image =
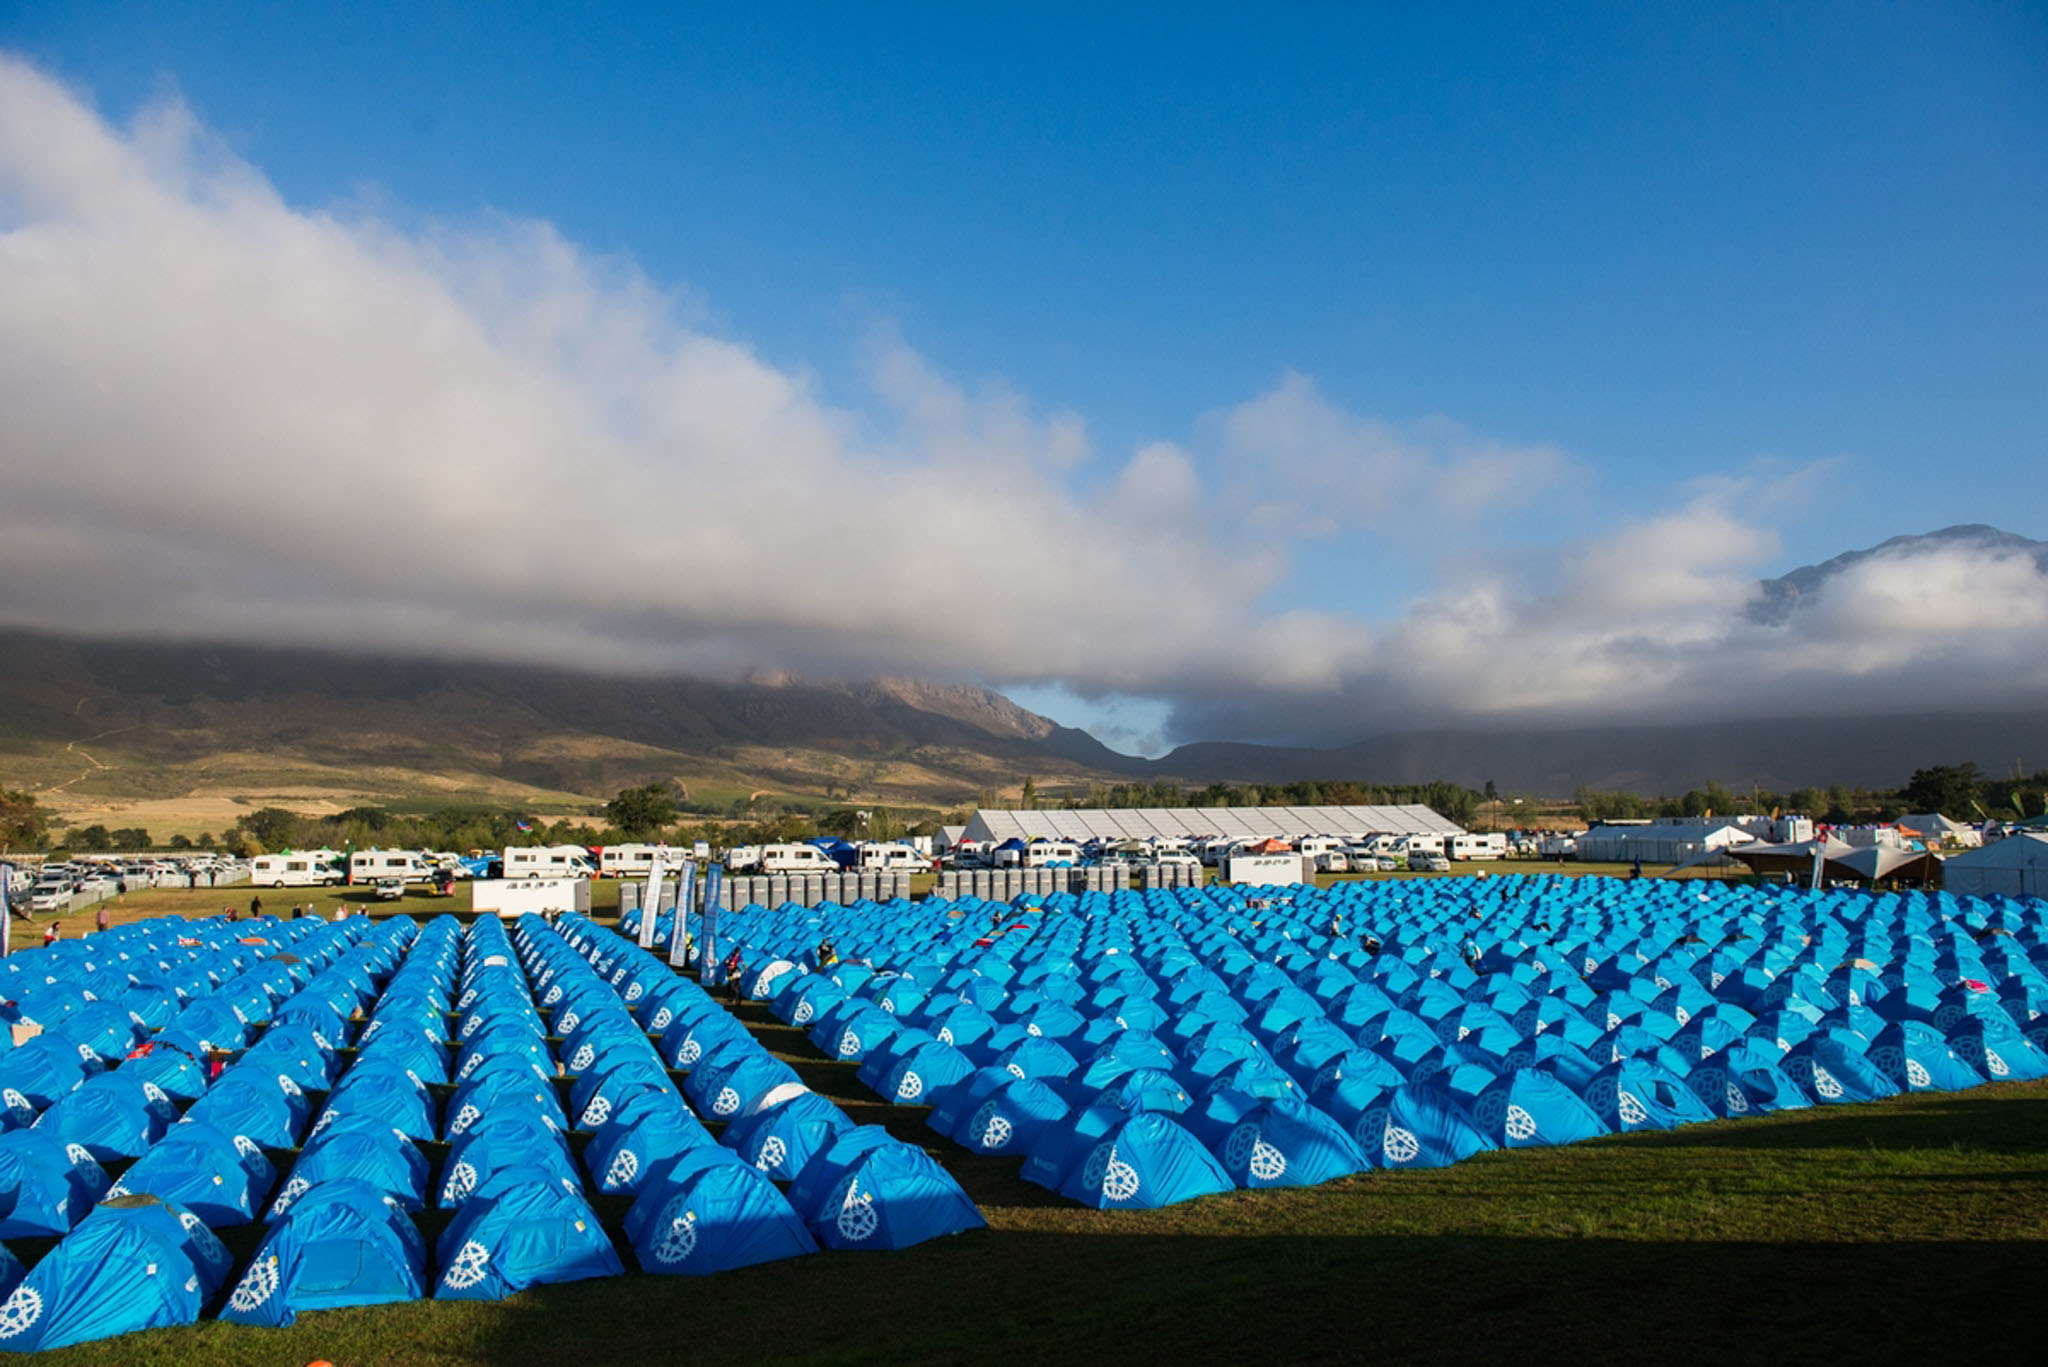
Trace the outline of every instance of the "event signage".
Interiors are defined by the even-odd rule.
[[[668,962],[674,968],[686,967],[688,959],[688,922],[693,906],[696,882],[694,862],[685,858],[679,870],[674,921],[671,933]]]
[[[651,949],[654,943],[656,925],[662,897],[666,866],[658,854],[650,867],[645,893],[639,929],[638,944],[642,950]]]
[[[699,949],[700,982],[715,987],[720,982],[716,935],[722,881],[724,872],[722,864],[713,862],[708,865],[701,918],[702,927]]]

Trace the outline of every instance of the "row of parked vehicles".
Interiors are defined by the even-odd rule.
[[[153,857],[84,858],[45,862],[35,869],[0,864],[0,878],[6,878],[10,905],[25,905],[30,912],[67,912],[79,896],[100,899],[152,887],[209,886],[237,881],[246,871],[245,865],[229,856],[209,854],[157,858]]]
[[[1380,834],[1353,836],[1309,835],[1291,841],[1242,838],[1060,841],[1049,839],[956,843],[942,862],[959,869],[1084,866],[1115,862],[1143,865],[1222,866],[1237,855],[1291,852],[1311,862],[1317,872],[1337,873],[1410,869],[1445,870],[1450,862],[1506,858],[1507,838],[1500,834],[1457,833],[1444,835]]]

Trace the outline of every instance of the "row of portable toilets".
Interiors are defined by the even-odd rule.
[[[195,1320],[210,1306],[226,1321],[284,1325],[305,1310],[425,1298],[498,1298],[532,1285],[622,1274],[628,1258],[646,1273],[700,1274],[832,1248],[894,1248],[980,1225],[976,1208],[925,1152],[851,1120],[803,1087],[697,986],[619,936],[584,920],[456,923],[342,921],[151,921],[4,961],[11,1023],[42,1032],[0,1054],[6,1133],[0,1135],[0,1350],[30,1351]],[[679,1092],[651,1037],[685,1022],[703,1033],[703,1061]],[[263,1230],[252,1257],[239,1265],[213,1231],[253,1223]],[[760,1107],[738,1106],[732,1081],[774,1074],[773,1096]],[[773,1123],[803,1135],[804,1160],[773,1156]],[[447,1215],[430,1248],[415,1217],[431,1209]],[[12,1249],[48,1246],[28,1269]],[[698,1116],[723,1122],[718,1140]]]
[[[1066,893],[1112,893],[1130,889],[1134,865],[1122,861],[1076,867],[1059,867],[964,870],[946,870],[939,873],[934,893],[942,902],[970,898],[985,901],[1010,901],[1022,896],[1044,897]],[[1202,887],[1206,871],[1199,865],[1145,863],[1135,866],[1142,889]],[[781,905],[774,898],[752,900],[763,905]]]
[[[807,907],[864,900],[885,900],[909,898],[911,874],[905,870],[836,873],[740,875],[722,879],[718,901],[723,908],[734,908],[750,904],[779,905],[788,902]],[[641,884],[626,880],[620,884],[621,915],[637,918],[643,892]],[[672,882],[662,890],[662,912],[673,911],[677,891]],[[707,878],[697,875],[694,902],[699,906],[707,892]]]
[[[2048,932],[2039,900],[1810,892],[1729,885],[1529,877],[1357,884],[1327,891],[1222,889],[808,908],[752,906],[722,919],[718,934],[740,946],[745,989],[891,1103],[931,1107],[927,1123],[969,1150],[1021,1158],[1023,1177],[1095,1207],[1151,1207],[1228,1189],[1313,1184],[1365,1170],[1449,1165],[1478,1153],[2048,1074]],[[670,1032],[661,1048],[680,1065],[702,1044],[692,1031]],[[829,941],[839,962],[820,971],[817,948]]]

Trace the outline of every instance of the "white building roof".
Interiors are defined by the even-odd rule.
[[[1049,810],[977,809],[966,830],[966,838],[978,841],[1045,838],[1082,842],[1091,839],[1203,838],[1216,837],[1255,839],[1274,837],[1290,840],[1307,835],[1427,834],[1462,834],[1464,829],[1427,806],[1414,804],[1395,806],[1239,807]]]

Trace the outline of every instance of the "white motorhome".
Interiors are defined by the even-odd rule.
[[[906,844],[883,842],[871,842],[858,846],[857,872],[884,871],[919,871],[928,867],[928,860],[914,848]]]
[[[257,856],[250,864],[250,881],[253,886],[297,887],[339,885],[347,878],[347,867],[341,852],[330,849]]]
[[[679,867],[685,855],[683,851],[663,844],[626,843],[602,847],[599,858],[600,875],[604,877],[644,877],[650,873],[657,862],[669,870]]]
[[[587,878],[595,876],[597,871],[586,848],[576,845],[556,845],[528,847],[506,847],[503,852],[503,872],[506,879],[533,878]]]
[[[1351,867],[1348,851],[1344,841],[1332,836],[1308,836],[1300,839],[1296,845],[1297,852],[1306,860],[1312,861],[1312,866],[1316,871],[1334,873],[1349,872]]]
[[[838,864],[819,847],[807,844],[793,843],[789,844],[767,844],[761,847],[758,871],[765,874],[781,874],[838,873]]]
[[[1043,840],[1030,842],[1023,851],[1023,866],[1027,868],[1069,867],[1082,865],[1084,856],[1080,847],[1070,842]]]
[[[1462,833],[1446,838],[1445,851],[1450,859],[1462,861],[1493,860],[1505,859],[1507,853],[1507,838],[1505,833]]]
[[[352,884],[372,884],[381,879],[396,878],[404,882],[423,882],[432,880],[435,866],[416,851],[371,849],[355,851],[348,858],[348,881]]]

